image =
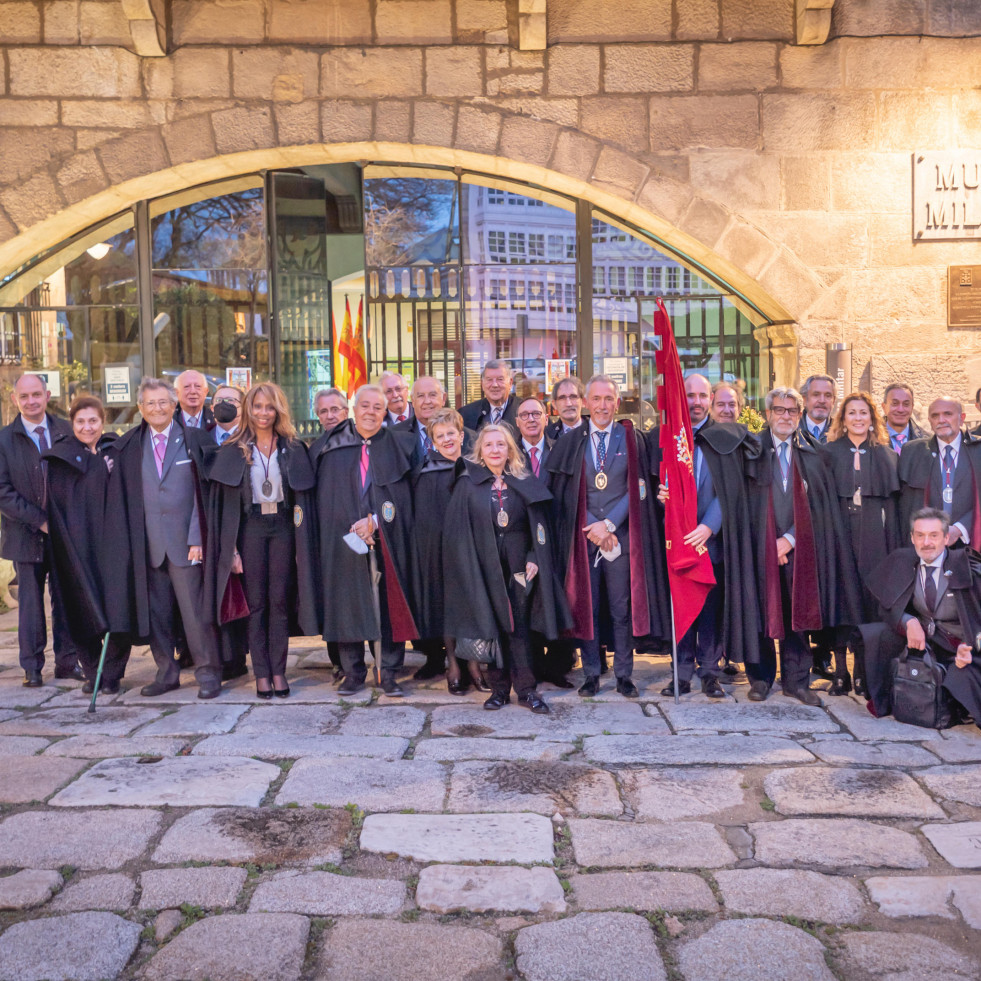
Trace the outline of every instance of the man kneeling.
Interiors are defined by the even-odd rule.
[[[981,569],[972,564],[968,550],[949,550],[949,516],[941,510],[925,507],[911,515],[911,548],[896,549],[872,574],[868,585],[884,612],[885,625],[867,625],[862,629],[866,640],[869,706],[876,716],[888,715],[891,709],[891,662],[906,646],[912,651],[923,651],[928,643],[938,662],[947,667],[944,689],[981,725],[981,659],[972,657],[972,646],[981,630]]]

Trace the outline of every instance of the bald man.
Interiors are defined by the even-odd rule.
[[[206,377],[199,371],[189,369],[180,373],[174,381],[179,403],[174,416],[175,420],[186,429],[203,429],[210,432],[216,424],[212,411],[206,404],[208,393],[208,383]]]

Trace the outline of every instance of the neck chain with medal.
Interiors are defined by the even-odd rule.
[[[502,476],[498,476],[495,480],[493,488],[497,495],[499,509],[496,518],[498,526],[502,528],[506,528],[509,522],[509,517],[503,506],[503,493],[505,488],[505,484]]]
[[[861,456],[865,455],[866,449],[852,445],[851,450],[853,454],[853,472],[855,480],[855,488],[852,500],[853,505],[858,507],[862,505],[861,476]]]
[[[594,484],[597,490],[605,490],[608,484],[608,477],[605,472],[606,456],[607,447],[603,447],[602,459],[599,450],[599,443],[597,443],[596,466],[597,472],[594,478]],[[603,436],[608,434],[604,431],[599,431]]]
[[[273,450],[273,441],[269,440],[268,455],[264,455],[257,441],[255,445],[260,457],[260,462],[263,468],[264,478],[261,488],[261,493],[267,498],[271,496],[273,489],[272,481],[269,478],[269,463]]]

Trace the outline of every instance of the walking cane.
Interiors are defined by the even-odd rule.
[[[95,713],[96,701],[101,682],[103,670],[110,638],[110,633],[107,631],[104,638],[100,659],[98,665],[94,688],[90,704],[87,713]]]
[[[376,685],[381,687],[381,625],[379,585],[381,574],[378,569],[376,552],[372,543],[369,547],[369,563],[373,603],[379,639],[371,641],[371,645],[374,664]]]

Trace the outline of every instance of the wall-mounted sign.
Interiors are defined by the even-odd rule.
[[[914,153],[912,158],[913,180],[913,221],[912,234],[914,242],[964,240],[981,237],[981,150],[957,150],[941,152],[927,151]]]
[[[602,359],[603,369],[603,373],[614,379],[618,384],[621,396],[625,393],[630,386],[630,359],[626,357],[607,357]]]
[[[103,381],[105,400],[106,405],[128,405],[134,403],[131,367],[127,362],[118,364],[107,364],[103,366]]]
[[[981,265],[972,266],[950,266],[948,270],[948,327],[981,327]]]
[[[239,387],[246,391],[252,387],[252,367],[226,367],[226,384]]]

